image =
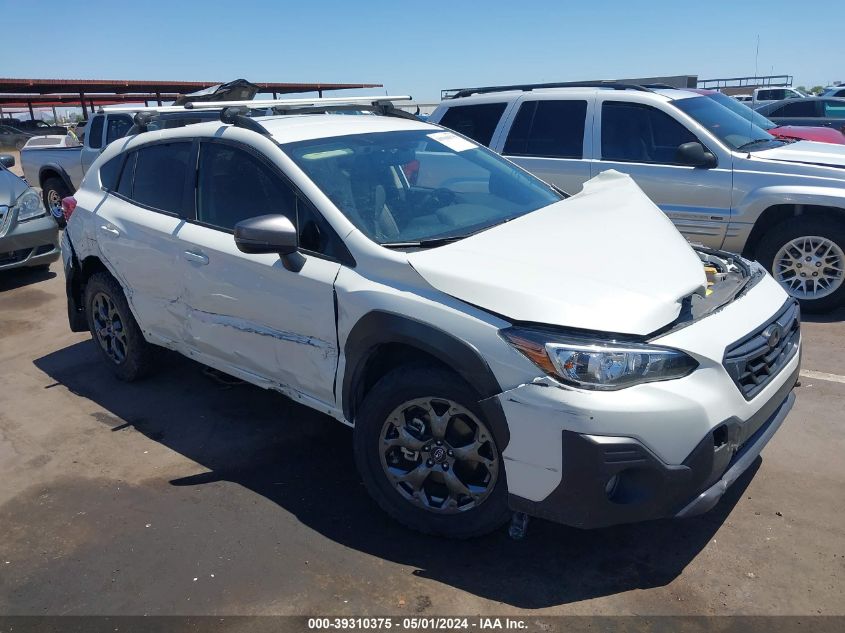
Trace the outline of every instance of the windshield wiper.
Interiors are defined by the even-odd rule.
[[[735,148],[739,151],[746,149],[746,148],[760,143],[767,142],[765,143],[771,142],[778,139],[771,138],[771,139],[760,138],[762,139],[755,139],[745,143]]]
[[[460,235],[458,236],[454,236],[438,238],[433,238],[416,241],[394,242],[380,244],[386,248],[431,248],[440,246],[464,239],[467,235]]]

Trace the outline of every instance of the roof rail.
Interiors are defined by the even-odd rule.
[[[409,101],[413,98],[409,96],[355,96],[351,97],[309,98],[287,99],[249,100],[207,102],[194,102],[179,106],[138,106],[134,107],[122,106],[103,106],[97,112],[104,113],[137,112],[141,111],[150,112],[181,112],[195,110],[221,109],[232,106],[242,106],[252,109],[263,109],[277,107],[286,107],[309,106],[314,107],[347,104],[374,105],[396,101]]]
[[[650,92],[651,90],[644,86],[613,81],[593,81],[579,82],[563,82],[494,86],[441,90],[441,99],[451,99],[465,97],[470,95],[509,91],[530,91],[539,89],[576,87],[587,88],[605,88],[619,90],[627,89]]]

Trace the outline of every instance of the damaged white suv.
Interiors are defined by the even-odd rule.
[[[571,199],[475,142],[440,127],[399,117],[316,114],[247,118],[225,109],[221,121],[141,134],[112,143],[92,166],[75,197],[64,200],[70,220],[62,241],[72,330],[90,329],[105,361],[122,380],[138,379],[152,368],[155,346],[163,346],[263,388],[275,389],[354,428],[354,451],[362,478],[377,503],[394,518],[418,530],[461,538],[481,534],[502,525],[514,510],[584,528],[701,513],[712,507],[776,432],[792,406],[800,359],[799,307],[759,265],[725,253],[693,250],[673,225],[627,176],[610,172],[595,178]]]

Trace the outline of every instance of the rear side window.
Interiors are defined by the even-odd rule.
[[[96,149],[101,148],[103,144],[102,141],[103,126],[105,117],[102,115],[98,115],[91,120],[90,129],[86,132],[89,140],[89,147]]]
[[[242,220],[266,214],[283,214],[296,223],[295,193],[272,170],[256,157],[241,149],[223,143],[203,143],[200,150],[197,198],[198,221],[218,228],[233,230],[235,225]]]
[[[131,199],[134,173],[137,156],[137,152],[131,152],[127,157],[124,167],[119,176],[119,182],[116,191],[116,193],[128,199]]]
[[[109,192],[117,188],[117,181],[120,174],[120,169],[125,155],[121,154],[111,159],[102,165],[99,172],[101,187]]]
[[[564,158],[583,158],[583,143],[587,102],[582,100],[565,100],[555,101],[544,100],[525,102],[521,105],[504,147],[504,155]]]
[[[680,144],[699,141],[689,130],[666,113],[647,105],[622,102],[605,101],[602,106],[601,123],[601,143],[602,159],[629,162],[639,162],[665,164],[677,164],[676,155]]]
[[[845,100],[841,101],[824,101],[824,117],[841,118],[845,118]]]
[[[127,116],[109,116],[107,127],[106,142],[108,144],[126,135],[133,123],[131,118]]]
[[[177,142],[152,145],[140,148],[137,153],[131,199],[138,203],[159,210],[182,215],[184,208],[183,202],[192,146],[191,142]]]
[[[449,107],[439,124],[451,129],[486,146],[490,145],[493,134],[506,107],[506,103],[487,103],[483,104]]]
[[[796,99],[774,110],[770,115],[776,117],[788,116],[799,117],[811,117],[815,116],[815,102],[810,100]]]

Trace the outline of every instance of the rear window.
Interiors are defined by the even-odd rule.
[[[109,191],[114,190],[117,186],[117,180],[120,174],[120,169],[125,155],[121,154],[111,159],[102,165],[99,172],[100,180],[102,188]]]
[[[89,147],[97,149],[102,147],[102,142],[104,115],[98,115],[93,118],[91,122],[90,128],[87,133],[89,140]]]
[[[493,134],[506,107],[506,103],[486,103],[482,104],[450,107],[440,121],[440,125],[449,128],[486,146],[490,145]]]
[[[542,100],[525,102],[521,105],[504,147],[504,155],[562,158],[582,158],[585,121],[587,102],[582,100]]]

